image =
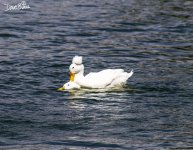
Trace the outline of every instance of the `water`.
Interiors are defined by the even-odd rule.
[[[0,149],[9,150],[53,149],[57,150],[68,149],[117,149],[142,150],[193,149],[193,96],[192,92],[193,86],[192,74],[193,58],[193,1],[179,0],[174,1],[160,0],[156,1],[152,0],[145,1],[139,0],[81,1],[64,1],[60,0],[54,1],[25,1],[31,9],[5,11],[5,0],[1,0],[0,13],[0,137]],[[126,88],[112,91],[90,91],[58,92],[56,89],[69,80],[69,73],[68,68],[74,55],[82,55],[86,73],[93,71],[99,71],[105,68],[122,68],[129,71],[133,68],[135,73],[129,80]],[[21,2],[16,0],[6,2],[13,5]]]

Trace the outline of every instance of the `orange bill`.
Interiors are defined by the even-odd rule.
[[[70,72],[70,81],[74,81],[75,75],[75,74]]]

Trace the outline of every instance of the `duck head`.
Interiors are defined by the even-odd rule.
[[[57,90],[61,91],[75,89],[80,89],[80,86],[74,82],[70,81],[66,83],[62,86],[64,87],[62,87]]]
[[[83,75],[84,71],[84,65],[82,64],[79,65],[75,64],[71,64],[69,68],[70,72],[70,81],[74,81],[75,75],[79,73],[82,73]]]

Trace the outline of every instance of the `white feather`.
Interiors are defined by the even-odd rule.
[[[76,56],[74,57],[73,58],[72,63],[77,65],[81,65],[82,63],[82,56]]]

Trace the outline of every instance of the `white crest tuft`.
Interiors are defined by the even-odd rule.
[[[81,65],[82,63],[82,56],[76,56],[74,57],[73,58],[72,63],[77,65]]]

